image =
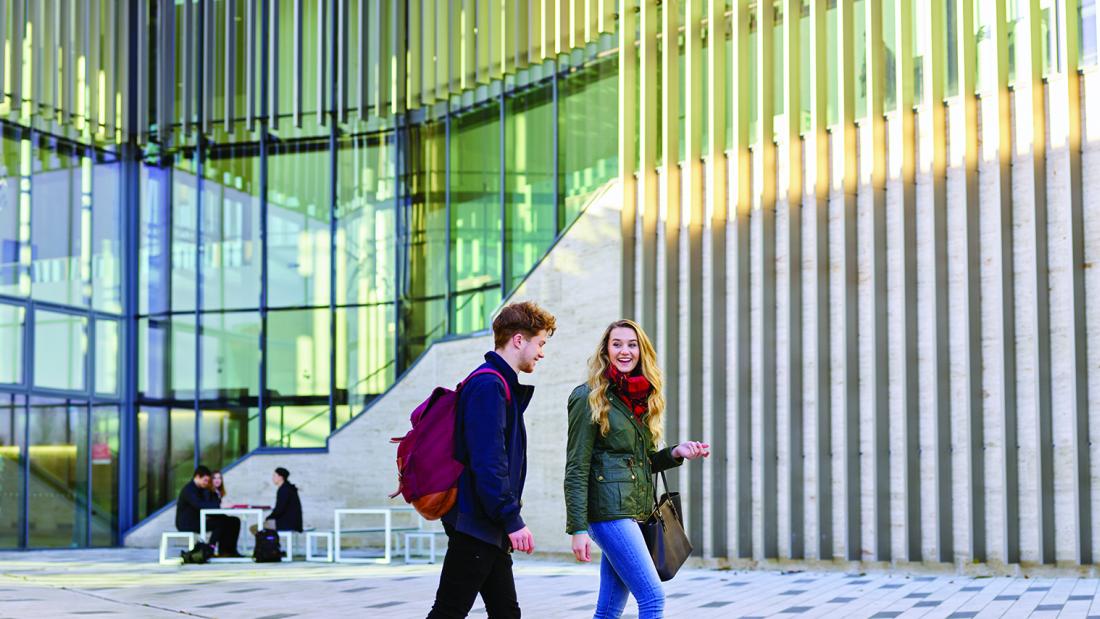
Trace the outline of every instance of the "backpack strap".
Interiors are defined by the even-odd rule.
[[[485,374],[491,374],[497,376],[503,385],[505,392],[506,402],[511,403],[511,398],[510,389],[506,379],[505,379],[501,373],[492,369],[486,368],[477,370],[468,376],[461,384],[463,386],[471,380],[474,376]]]

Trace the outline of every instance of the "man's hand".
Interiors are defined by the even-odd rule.
[[[577,533],[572,536],[572,550],[577,560],[581,562],[591,562],[591,541],[588,533]]]
[[[524,552],[528,554],[532,554],[534,550],[533,535],[527,526],[508,535],[513,550],[519,552]]]

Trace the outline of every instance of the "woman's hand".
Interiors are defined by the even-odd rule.
[[[702,457],[708,457],[710,454],[710,448],[709,444],[693,441],[687,441],[678,445],[673,449],[672,454],[675,457],[689,460],[693,460]]]
[[[581,562],[591,562],[591,541],[588,533],[577,533],[572,536],[572,550],[577,560]]]

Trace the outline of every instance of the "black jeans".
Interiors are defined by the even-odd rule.
[[[513,577],[511,556],[504,549],[459,532],[445,525],[448,538],[448,545],[435,602],[427,619],[462,619],[466,617],[480,593],[485,604],[489,619],[518,619],[521,615]]]
[[[212,515],[207,517],[207,525],[210,531],[210,545],[216,545],[219,554],[236,555],[241,521],[236,517],[221,515]]]

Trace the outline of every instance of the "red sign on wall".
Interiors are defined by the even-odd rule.
[[[110,447],[108,443],[93,443],[91,452],[92,462],[93,465],[102,464],[112,464],[112,456]]]

